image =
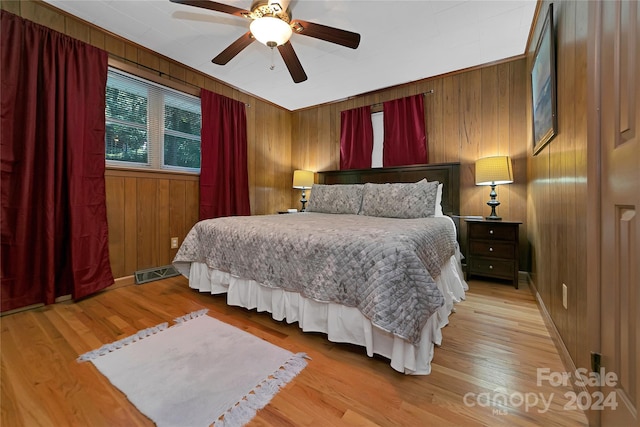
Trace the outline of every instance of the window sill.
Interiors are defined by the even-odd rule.
[[[106,167],[105,176],[118,176],[141,177],[149,177],[161,175],[167,178],[174,176],[179,179],[185,180],[199,180],[200,174],[191,172],[168,170],[152,169],[144,168],[120,167],[107,165]]]

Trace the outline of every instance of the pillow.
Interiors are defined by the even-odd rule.
[[[358,214],[361,204],[364,186],[361,184],[337,184],[333,185],[313,184],[306,211],[311,212],[339,214]]]
[[[428,182],[424,179],[416,183],[372,184],[368,183],[364,185],[364,190],[360,214],[370,216],[397,218],[411,218],[434,217],[436,209],[436,199],[439,181]]]
[[[442,197],[443,185],[441,182],[438,186],[436,196],[435,212],[434,216],[436,217],[440,217],[444,216],[442,206]]]

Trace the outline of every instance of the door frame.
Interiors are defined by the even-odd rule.
[[[601,97],[601,77],[600,60],[601,56],[602,6],[600,2],[589,2],[589,16],[587,48],[587,197],[586,239],[587,245],[586,255],[587,259],[587,286],[586,329],[583,333],[592,352],[601,353],[601,231],[602,227],[601,206],[602,189],[601,184],[602,173],[601,162],[601,119],[600,115]],[[601,411],[586,410],[590,425],[601,426]],[[593,392],[598,390],[589,390]]]

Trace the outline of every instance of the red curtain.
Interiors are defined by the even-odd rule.
[[[366,168],[370,168],[372,164],[373,139],[373,130],[370,105],[358,108],[344,111],[341,112],[340,160],[340,170]]]
[[[202,127],[201,136],[200,209],[200,220],[225,216],[242,215],[250,215],[249,193],[247,159],[247,140],[245,107],[243,103],[206,90],[202,88],[201,93]]]
[[[1,203],[1,311],[39,303],[53,304],[55,297],[71,293],[74,298],[83,297],[106,287],[114,282],[109,263],[105,187],[105,98],[107,67],[107,53],[101,50],[6,12],[1,11],[1,119],[2,134],[0,143]]]
[[[428,163],[426,130],[424,113],[423,94],[403,98],[383,103],[384,120],[383,166],[399,166]]]

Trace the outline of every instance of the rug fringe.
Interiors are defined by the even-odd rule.
[[[192,312],[180,317],[174,319],[175,324],[180,324],[185,322],[207,314],[209,310],[209,309],[204,308],[206,309],[203,309]]]
[[[253,419],[258,411],[266,406],[277,393],[283,387],[299,374],[307,365],[306,359],[310,359],[306,353],[298,353],[292,355],[279,369],[257,386],[234,406],[225,413],[223,419],[216,420],[213,425],[215,427],[230,427],[243,426]]]
[[[126,338],[104,345],[98,349],[86,353],[76,358],[77,362],[82,362],[92,360],[137,341],[162,331],[168,328],[168,321],[150,328],[144,329]],[[210,310],[206,309],[202,309],[187,314],[183,316],[174,319],[176,326],[189,320],[205,315]]]
[[[78,363],[92,360],[130,344],[167,329],[169,323],[165,322],[155,326],[141,330],[132,335],[117,341],[103,345],[103,346],[95,350],[90,351],[79,356],[76,360]]]

